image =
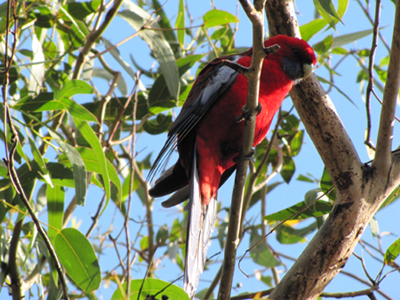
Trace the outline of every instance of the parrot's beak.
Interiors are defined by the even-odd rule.
[[[313,72],[313,64],[303,64],[303,67],[304,75],[303,79],[305,79],[310,76]]]

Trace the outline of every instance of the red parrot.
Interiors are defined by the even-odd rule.
[[[194,296],[200,275],[203,271],[210,237],[215,224],[217,209],[217,191],[236,168],[235,158],[239,155],[244,127],[242,108],[247,102],[247,77],[222,62],[227,60],[245,67],[250,67],[252,56],[251,48],[244,53],[217,58],[206,65],[197,78],[179,114],[168,133],[168,139],[157,158],[150,172],[150,179],[163,164],[173,149],[178,148],[179,158],[175,165],[160,176],[148,193],[153,197],[160,197],[177,191],[171,198],[163,203],[163,207],[170,207],[180,203],[189,198],[189,211],[186,248],[184,288],[192,300]],[[312,73],[312,66],[316,61],[313,49],[303,40],[287,36],[279,35],[264,41],[265,48],[276,44],[280,47],[278,51],[265,57],[263,63],[260,84],[259,101],[261,110],[256,119],[254,146],[260,143],[267,133],[274,115],[281,105],[285,97],[295,84]]]

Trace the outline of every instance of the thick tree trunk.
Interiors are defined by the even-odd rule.
[[[269,299],[315,299],[344,266],[370,220],[390,193],[400,184],[400,156],[391,156],[390,151],[393,126],[380,126],[385,128],[379,132],[378,142],[383,150],[376,153],[376,160],[371,167],[362,164],[355,149],[336,112],[333,104],[320,85],[317,78],[313,76],[293,89],[290,95],[309,135],[313,141],[332,179],[337,192],[337,199],[334,207],[329,217],[296,262],[269,297]],[[300,37],[297,20],[294,11],[292,0],[268,0],[266,6],[270,35],[283,34]],[[391,79],[388,75],[388,80],[383,101],[386,106],[391,108],[382,110],[381,122],[392,125],[395,105],[395,101],[389,95],[398,93],[399,81],[398,77]],[[399,66],[396,62],[399,50],[393,51],[399,47],[400,40],[396,21],[393,39],[391,62],[399,74]],[[387,91],[388,87],[393,87],[391,92]],[[400,3],[396,7],[399,11]],[[400,19],[399,15],[396,20]]]

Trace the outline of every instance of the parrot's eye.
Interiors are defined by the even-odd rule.
[[[293,53],[295,57],[299,57],[300,55],[300,51],[299,50],[295,48],[296,49],[292,49],[292,53]]]

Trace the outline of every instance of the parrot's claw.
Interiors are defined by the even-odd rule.
[[[252,121],[253,119],[253,118],[249,113],[250,110],[249,109],[247,106],[243,106],[242,108],[242,112],[239,116],[235,118],[236,123],[239,123],[246,120],[247,121]],[[259,102],[256,108],[257,116],[261,113],[262,109],[262,106]]]
[[[243,159],[246,161],[252,160],[254,157],[255,153],[255,149],[251,149],[250,153],[249,153],[246,155],[245,155]],[[240,162],[239,161],[239,155],[235,157],[234,156],[233,161],[236,163]]]

